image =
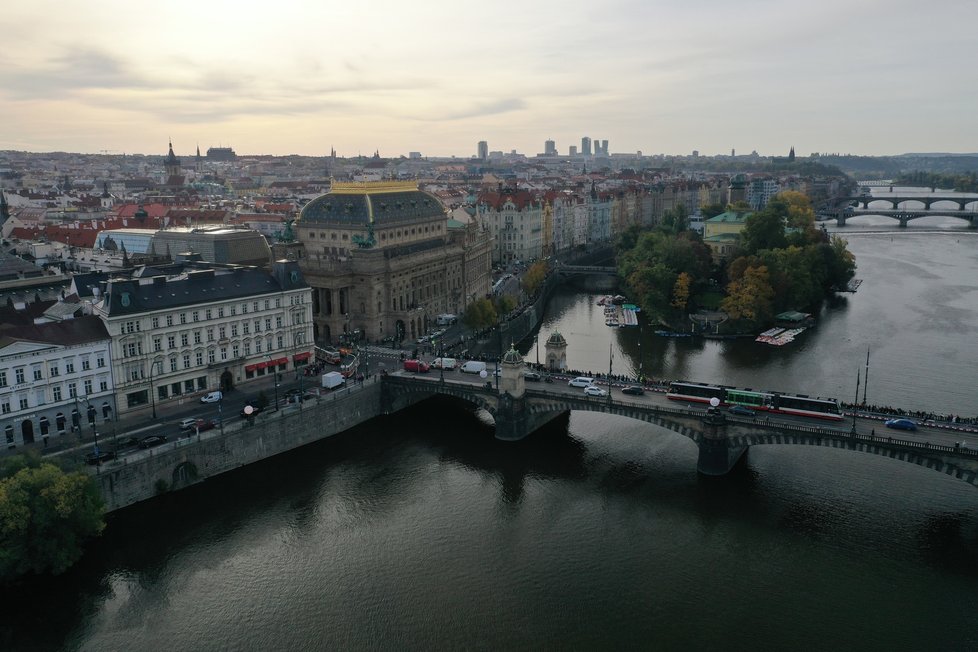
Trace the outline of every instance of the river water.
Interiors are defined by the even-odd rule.
[[[785,446],[756,447],[729,477],[716,480],[696,476],[696,447],[683,437],[622,418],[579,412],[518,444],[499,442],[466,408],[447,401],[432,402],[117,515],[80,565],[64,576],[5,593],[0,612],[0,650],[570,649],[977,649],[978,632],[978,492],[961,481],[896,461],[844,451]],[[897,231],[870,222],[843,229],[858,260],[862,288],[826,307],[813,331],[781,350],[743,342],[697,342],[662,339],[636,329],[608,329],[595,296],[563,292],[553,300],[541,333],[563,332],[571,366],[606,371],[625,374],[641,365],[652,375],[850,397],[870,346],[869,401],[974,416],[978,314],[978,236],[943,225]],[[535,360],[534,343],[527,342],[527,360]]]

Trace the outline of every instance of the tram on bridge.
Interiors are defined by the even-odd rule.
[[[671,383],[666,395],[669,399],[681,401],[707,403],[713,398],[717,398],[722,406],[739,405],[753,409],[775,413],[840,421],[845,417],[837,399],[813,398],[803,395],[797,395],[775,392],[762,392],[749,389],[740,389],[717,385],[677,381]]]

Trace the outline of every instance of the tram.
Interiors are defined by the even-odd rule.
[[[755,391],[751,389],[740,389],[718,385],[676,381],[671,383],[666,396],[670,399],[680,401],[709,403],[712,398],[717,398],[721,405],[739,405],[755,410],[840,421],[844,416],[838,400],[785,393]]]

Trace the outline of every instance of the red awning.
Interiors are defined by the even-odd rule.
[[[293,361],[300,361],[305,360],[311,357],[311,352],[307,352],[309,351],[293,355]]]
[[[251,364],[253,365],[249,365],[245,366],[245,371],[248,372],[254,372],[258,367],[259,369],[259,364]]]
[[[269,363],[265,361],[257,362],[254,366],[255,369],[263,369],[268,366]]]
[[[287,357],[283,357],[273,361],[272,364],[275,365],[284,365],[288,363],[288,359]]]

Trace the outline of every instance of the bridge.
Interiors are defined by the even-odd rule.
[[[576,265],[575,265],[560,265],[558,268],[558,273],[564,275],[610,275],[617,276],[617,268],[613,266]]]
[[[822,210],[821,214],[835,219],[838,226],[843,227],[849,219],[866,215],[877,215],[891,217],[897,220],[901,228],[906,228],[910,221],[926,217],[941,216],[958,218],[968,222],[970,229],[978,228],[978,197],[908,196],[860,196],[836,198],[840,206],[829,211]],[[887,209],[869,208],[871,202],[888,202],[891,208]],[[935,203],[944,201],[957,204],[958,208],[932,207]],[[862,207],[855,209],[850,205],[854,203]],[[915,202],[914,206],[906,206],[910,202]]]
[[[436,395],[451,396],[485,409],[494,418],[497,440],[518,441],[558,417],[572,410],[599,412],[630,418],[652,424],[686,437],[695,443],[699,450],[697,469],[702,474],[716,476],[727,474],[752,445],[793,445],[829,447],[878,455],[924,467],[963,480],[978,488],[978,450],[917,440],[877,436],[874,429],[868,434],[857,432],[854,425],[850,429],[802,424],[788,420],[761,421],[748,417],[737,417],[717,411],[678,407],[608,397],[589,397],[562,386],[538,389],[517,386],[513,394],[485,385],[474,385],[468,382],[419,376],[411,377],[391,375],[384,378],[382,385],[382,403],[385,413],[392,413]]]

